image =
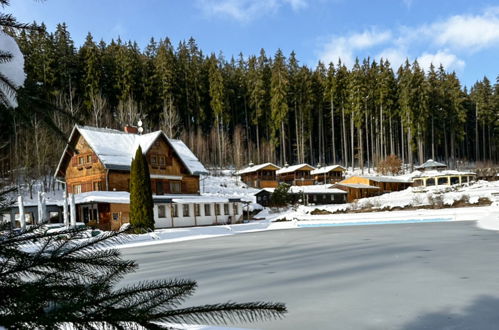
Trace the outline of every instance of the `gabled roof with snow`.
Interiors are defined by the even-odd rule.
[[[249,173],[252,173],[258,171],[267,167],[272,167],[273,170],[278,170],[281,168],[276,165],[272,163],[268,162],[269,163],[260,164],[252,166],[247,167],[237,172],[237,176],[238,175]]]
[[[143,153],[146,154],[156,140],[162,135],[167,141],[190,173],[196,175],[208,173],[207,171],[197,158],[183,142],[179,140],[170,139],[161,131],[157,131],[141,135],[129,133],[113,129],[84,126],[75,125],[72,132],[65,150],[56,171],[56,176],[61,168],[63,160],[67,153],[69,145],[73,140],[76,134],[79,133],[89,145],[103,164],[105,168],[117,170],[130,170],[132,160],[138,147],[141,146]]]
[[[183,141],[174,139],[168,139],[171,145],[184,164],[193,175],[208,174],[208,172],[203,165],[188,147],[184,143]]]
[[[441,168],[446,168],[447,166],[447,165],[433,160],[431,159],[430,159],[421,165],[416,167],[416,169],[424,169]]]
[[[328,173],[331,171],[337,170],[346,171],[346,170],[347,169],[340,165],[331,165],[329,166],[318,168],[312,171],[311,172],[312,175],[316,175]]]
[[[281,170],[276,171],[276,174],[280,175],[281,174],[291,173],[300,170],[306,170],[311,171],[316,169],[314,167],[309,165],[310,164],[303,163],[305,164],[300,164],[286,167],[279,169]]]

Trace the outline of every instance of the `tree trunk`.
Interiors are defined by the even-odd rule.
[[[355,161],[354,142],[354,126],[353,117],[354,116],[350,115],[350,132],[351,150],[351,160],[352,172],[354,169]]]
[[[335,137],[334,117],[334,105],[333,98],[331,95],[331,134],[332,146],[332,150],[333,164],[336,164],[337,162],[336,154]]]

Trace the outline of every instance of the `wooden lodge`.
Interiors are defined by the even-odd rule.
[[[155,220],[157,228],[197,224],[196,219],[202,215],[206,218],[200,224],[213,224],[220,220],[225,223],[229,221],[236,222],[242,214],[242,208],[236,200],[219,201],[218,205],[212,198],[199,196],[199,176],[208,172],[191,151],[182,141],[168,138],[163,132],[159,131],[146,134],[137,134],[137,130],[130,127],[125,131],[76,125],[73,129],[54,176],[65,181],[67,192],[75,195],[77,210],[77,221],[85,223],[106,230],[119,228],[121,224],[129,222],[129,190],[131,161],[139,145],[148,162],[155,209]],[[175,223],[175,218],[195,219],[186,221]],[[230,213],[231,208],[237,208],[237,214],[233,209]],[[183,203],[187,199],[191,203]]]
[[[411,186],[412,182],[405,179],[401,179],[396,177],[382,176],[353,176],[340,182],[335,185],[338,189],[342,189],[348,193],[348,203],[361,198],[370,197],[390,192],[404,190]]]
[[[251,187],[258,188],[274,188],[278,186],[276,171],[281,168],[271,163],[265,163],[263,164],[255,165],[251,164],[247,167],[237,172],[237,175],[239,175],[244,183]]]
[[[278,181],[286,183],[292,186],[296,186],[313,185],[314,183],[314,179],[310,172],[316,169],[308,164],[297,164],[299,165],[286,166],[276,171]]]
[[[311,172],[311,175],[314,177],[315,183],[328,184],[333,184],[344,180],[344,173],[346,170],[345,168],[339,165],[329,165],[331,166],[319,167]]]

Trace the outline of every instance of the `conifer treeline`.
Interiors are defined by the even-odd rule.
[[[285,163],[307,162],[313,165],[335,163],[351,166],[372,166],[390,154],[396,154],[406,163],[420,163],[429,158],[447,160],[452,166],[457,160],[478,161],[497,161],[498,130],[499,84],[494,85],[485,77],[468,91],[462,87],[455,73],[447,73],[443,67],[431,67],[426,73],[417,62],[407,62],[394,72],[389,61],[360,60],[350,69],[341,63],[318,63],[314,69],[300,64],[294,52],[287,57],[279,50],[272,56],[261,50],[260,54],[227,59],[220,54],[204,54],[193,39],[173,46],[168,38],[157,41],[153,39],[142,51],[135,42],[118,40],[96,42],[89,33],[81,48],[75,47],[65,24],[60,24],[54,33],[47,32],[43,24],[40,30],[22,32],[16,36],[26,61],[27,80],[20,94],[20,109],[11,112],[16,128],[11,142],[12,158],[17,166],[31,164],[41,174],[54,168],[65,144],[59,137],[46,134],[40,115],[16,119],[21,114],[29,114],[31,106],[28,95],[49,101],[70,113],[82,123],[104,127],[122,128],[125,124],[134,124],[141,117],[147,130],[163,129],[170,137],[182,138],[206,165],[242,167],[250,161]],[[68,135],[73,123],[56,110],[45,113]],[[38,144],[33,152],[27,152],[34,144]]]

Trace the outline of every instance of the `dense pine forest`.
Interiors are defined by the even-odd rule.
[[[122,40],[96,41],[89,33],[82,47],[75,47],[65,24],[60,24],[52,34],[43,24],[37,29],[18,32],[15,36],[25,57],[26,82],[18,94],[19,108],[3,110],[2,131],[2,170],[4,175],[20,173],[27,179],[52,174],[74,123],[119,129],[142,119],[146,132],[161,129],[171,137],[183,139],[207,166],[233,166],[238,169],[250,162],[258,163],[270,161],[280,165],[307,162],[312,165],[339,163],[347,166],[372,167],[388,155],[396,153],[406,164],[418,164],[429,158],[446,161],[453,168],[462,162],[497,162],[499,91],[499,82],[494,85],[485,76],[468,90],[462,86],[454,72],[447,72],[443,66],[431,67],[426,71],[415,61],[394,69],[386,60],[358,59],[351,69],[340,63],[318,63],[314,69],[300,63],[295,53],[284,54],[279,50],[274,54],[267,54],[263,49],[257,54],[225,58],[223,54],[204,54],[193,39],[173,45],[169,39],[151,40],[143,50],[135,42]]]

